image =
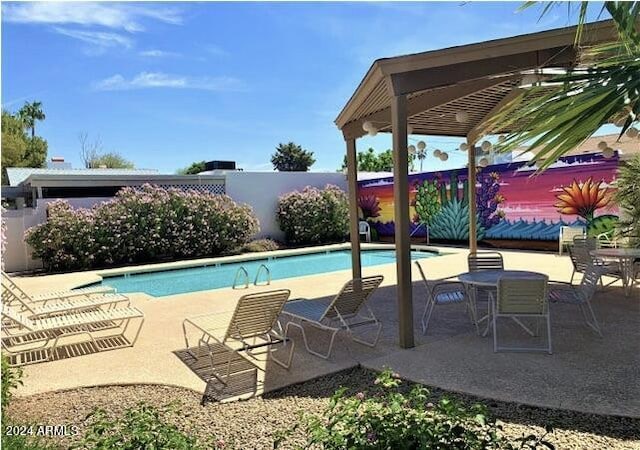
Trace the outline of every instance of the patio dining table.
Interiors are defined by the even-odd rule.
[[[640,259],[640,249],[632,248],[600,248],[602,249],[591,250],[590,255],[598,258],[619,260],[625,294],[627,297],[631,294],[634,278],[634,263],[636,259]]]
[[[485,270],[462,273],[458,277],[459,281],[466,285],[469,297],[472,301],[472,311],[477,318],[476,288],[492,288],[497,289],[499,279],[503,277],[516,277],[529,280],[546,279],[547,275],[538,272],[519,270],[501,270]],[[476,325],[482,321],[491,319],[488,313],[480,319],[476,319]],[[530,330],[514,317],[514,320],[526,330],[530,334]],[[483,334],[486,335],[489,329],[489,323]]]

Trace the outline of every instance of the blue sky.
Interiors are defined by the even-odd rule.
[[[345,144],[333,121],[374,59],[533,32],[571,24],[564,7],[556,9],[539,21],[539,8],[516,13],[520,2],[484,3],[77,3],[2,3],[2,106],[15,111],[27,100],[42,100],[47,118],[36,131],[49,141],[49,156],[60,156],[80,167],[78,135],[83,132],[101,138],[105,151],[117,151],[141,168],[155,168],[168,174],[197,160],[235,160],[246,170],[271,170],[270,157],[277,143],[293,141],[314,152],[317,160],[312,170],[334,170],[341,165]],[[430,157],[424,167],[436,170],[463,164],[464,156],[456,153],[457,139],[427,139],[429,147],[438,146],[452,154],[446,165]],[[358,150],[372,146],[380,151],[390,146],[389,135],[359,140]]]

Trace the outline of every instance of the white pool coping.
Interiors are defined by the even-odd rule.
[[[85,283],[78,287],[101,282],[106,278],[111,277],[185,269],[212,266],[220,264],[226,264],[275,258],[281,258],[286,257],[352,249],[350,243],[342,243],[308,247],[261,252],[245,253],[237,255],[179,261],[174,261],[163,263],[155,263],[109,269],[96,270]],[[395,244],[362,243],[361,251],[378,250],[395,250]],[[441,251],[437,248],[425,245],[411,245],[411,250],[419,251],[441,255]]]

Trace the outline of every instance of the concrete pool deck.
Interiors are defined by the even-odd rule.
[[[640,301],[637,288],[631,297],[624,297],[620,286],[598,292],[593,303],[604,337],[600,338],[584,325],[580,311],[571,305],[552,305],[553,355],[526,353],[493,353],[491,339],[477,336],[461,305],[436,307],[428,336],[421,335],[419,325],[425,301],[425,294],[416,269],[413,273],[416,348],[404,350],[397,347],[397,312],[395,302],[395,264],[363,268],[363,275],[383,274],[385,278],[382,287],[372,298],[371,306],[385,327],[377,348],[368,348],[340,336],[330,361],[306,354],[299,333],[293,332],[296,349],[291,370],[287,371],[272,363],[267,363],[259,373],[260,393],[358,365],[374,369],[389,367],[409,379],[445,389],[473,394],[482,397],[548,407],[599,413],[640,417]],[[24,367],[24,385],[17,392],[17,396],[88,386],[116,384],[163,384],[179,386],[204,392],[206,383],[178,357],[185,346],[182,333],[182,320],[188,316],[232,310],[238,298],[245,293],[286,287],[292,291],[291,297],[323,298],[334,295],[350,277],[349,270],[325,274],[273,281],[270,286],[253,287],[247,290],[222,289],[155,298],[142,294],[130,294],[132,304],[145,312],[145,323],[135,347],[39,364]],[[549,254],[517,251],[502,251],[506,268],[542,271],[555,280],[568,280],[571,273],[569,257]],[[96,271],[55,275],[15,278],[19,284],[32,292],[69,288],[96,280]],[[466,249],[440,248],[447,255],[423,260],[430,279],[466,272]],[[312,340],[320,346],[326,341],[323,335],[315,333]]]

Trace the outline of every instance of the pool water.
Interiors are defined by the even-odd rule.
[[[269,269],[272,280],[282,279],[351,269],[351,254],[349,250],[340,250],[291,256],[287,256],[189,268],[109,277],[105,277],[100,284],[112,287],[122,293],[143,292],[156,297],[220,288],[231,287],[240,267],[244,267],[248,273],[250,285],[254,283],[256,275],[261,265],[265,265]],[[361,265],[365,267],[395,263],[395,250],[368,250],[361,253]],[[411,251],[412,260],[437,256],[437,252]],[[265,284],[267,277],[263,268],[257,284]],[[244,277],[239,277],[238,286],[244,286]]]

